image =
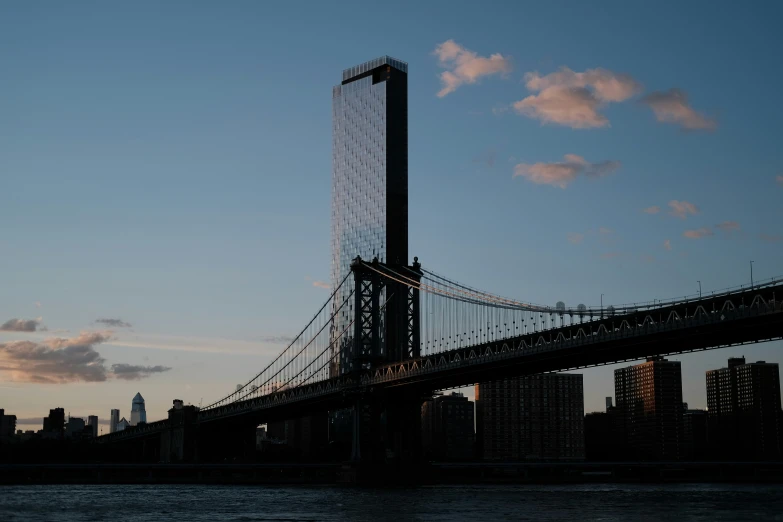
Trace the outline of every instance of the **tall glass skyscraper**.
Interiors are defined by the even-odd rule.
[[[132,400],[132,404],[130,424],[132,426],[136,426],[139,422],[146,423],[146,415],[145,402],[143,398],[140,393],[137,393]]]
[[[342,71],[342,84],[333,87],[332,261],[331,278],[334,289],[350,271],[350,263],[357,255],[370,262],[375,256],[382,262],[408,264],[408,170],[407,63],[385,56]],[[333,338],[342,335],[334,348],[340,351],[332,369],[333,375],[349,371],[352,330],[348,328],[353,316],[352,300],[342,308],[333,326]],[[338,302],[347,299],[353,286],[349,284],[342,288]]]

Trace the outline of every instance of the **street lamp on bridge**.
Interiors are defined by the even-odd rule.
[[[751,284],[751,288],[752,290],[754,285],[753,278],[753,265],[754,261],[752,259],[750,262],[750,270]]]
[[[600,301],[601,319],[603,319],[603,304],[602,306],[603,296],[605,294],[601,293]]]
[[[702,294],[701,282],[700,280],[696,282],[699,284],[699,294],[701,300]]]

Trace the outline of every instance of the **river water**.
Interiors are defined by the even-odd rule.
[[[706,521],[783,520],[783,485],[710,485],[688,484],[684,485],[580,485],[554,486],[504,485],[439,486],[380,490],[333,487],[209,486],[200,485],[56,486],[0,487],[0,521],[121,521],[125,522],[171,520],[188,522],[207,521],[366,521],[373,522],[415,520],[489,522],[502,520],[657,521]]]

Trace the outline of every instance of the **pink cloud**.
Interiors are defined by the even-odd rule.
[[[692,203],[685,201],[671,200],[668,205],[671,209],[670,214],[676,217],[680,218],[685,219],[689,214],[694,215],[699,213],[699,209]]]
[[[433,53],[437,56],[441,66],[448,69],[440,74],[442,89],[437,93],[437,97],[443,97],[454,91],[461,85],[476,83],[481,77],[496,74],[506,74],[511,71],[512,65],[510,57],[505,57],[499,53],[493,54],[489,57],[481,57],[450,39],[438,45]]]
[[[671,241],[668,239],[664,241],[663,246],[665,249],[669,251],[673,249],[672,248]]]
[[[321,281],[312,281],[312,286],[328,290],[331,289],[331,285],[325,282]]]
[[[732,221],[726,221],[719,224],[715,225],[716,228],[724,232],[729,232],[736,231],[740,230],[740,224],[736,222]]]
[[[573,154],[566,154],[562,162],[545,163],[541,162],[533,164],[520,163],[515,166],[513,177],[520,176],[535,184],[544,184],[559,187],[564,189],[579,176],[583,174],[588,177],[601,177],[609,174],[620,168],[621,163],[617,161],[605,161],[597,163],[590,163],[580,156]]]
[[[778,175],[776,178],[776,182],[780,185],[783,186],[783,175]]]
[[[621,256],[621,253],[617,252],[608,252],[601,255],[601,259],[613,259]]]
[[[686,230],[683,234],[683,236],[689,238],[694,239],[698,239],[715,235],[709,228],[703,228],[692,230]]]
[[[644,209],[643,212],[647,213],[648,214],[655,214],[659,213],[661,209],[660,208],[659,206],[652,206]]]
[[[99,344],[111,341],[112,331],[103,332],[81,332],[78,336],[70,338],[51,338],[39,343],[30,341],[14,341],[0,344],[0,371],[8,373],[10,381],[52,384],[64,384],[74,382],[103,382],[110,378],[133,380],[170,370],[167,366],[139,366],[122,363],[113,364],[110,370],[106,367],[105,360],[95,348]]]
[[[525,78],[527,89],[533,92],[539,92],[514,103],[513,107],[519,114],[539,120],[543,123],[552,123],[575,128],[595,128],[609,126],[609,120],[598,111],[607,103],[624,101],[642,90],[641,85],[628,75],[615,73],[604,69],[591,69],[578,74],[564,66],[560,71],[543,76],[536,72],[526,73]]]
[[[694,110],[688,103],[688,97],[686,93],[679,89],[673,88],[666,91],[654,92],[644,97],[641,101],[646,104],[651,108],[659,122],[678,124],[683,128],[690,130],[715,130],[718,124],[712,119]]]
[[[578,233],[569,233],[567,236],[568,241],[573,244],[579,244],[583,242],[584,238],[584,234]]]
[[[783,235],[778,235],[772,234],[774,235],[766,234],[763,233],[759,236],[761,240],[768,242],[778,242],[783,241]]]

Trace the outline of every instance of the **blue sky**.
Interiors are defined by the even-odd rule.
[[[330,277],[331,89],[345,68],[387,53],[409,63],[410,252],[431,269],[485,290],[539,303],[597,304],[603,292],[605,304],[671,297],[698,291],[697,279],[706,291],[749,282],[749,259],[757,279],[783,275],[783,164],[779,152],[783,106],[779,101],[781,34],[777,27],[783,8],[779,3],[555,2],[478,4],[462,2],[375,4],[152,2],[4,2],[0,8],[0,268],[0,321],[41,318],[48,332],[0,332],[0,343],[23,342],[84,346],[96,331],[109,338],[88,345],[106,364],[130,364],[132,381],[110,372],[88,383],[79,374],[49,375],[59,383],[31,382],[25,368],[0,370],[0,406],[22,418],[41,417],[57,405],[75,414],[106,416],[116,406],[126,415],[137,390],[146,397],[150,419],[161,418],[173,398],[206,403],[245,381],[282,347],[270,338],[295,334],[329,294],[314,284]],[[704,407],[704,370],[721,366],[731,354],[781,363],[781,342],[682,356],[685,401]],[[612,366],[585,371],[586,411],[602,409],[604,395],[613,395]],[[457,77],[454,89],[442,96],[444,71]],[[100,319],[120,319],[131,328],[95,322]]]

